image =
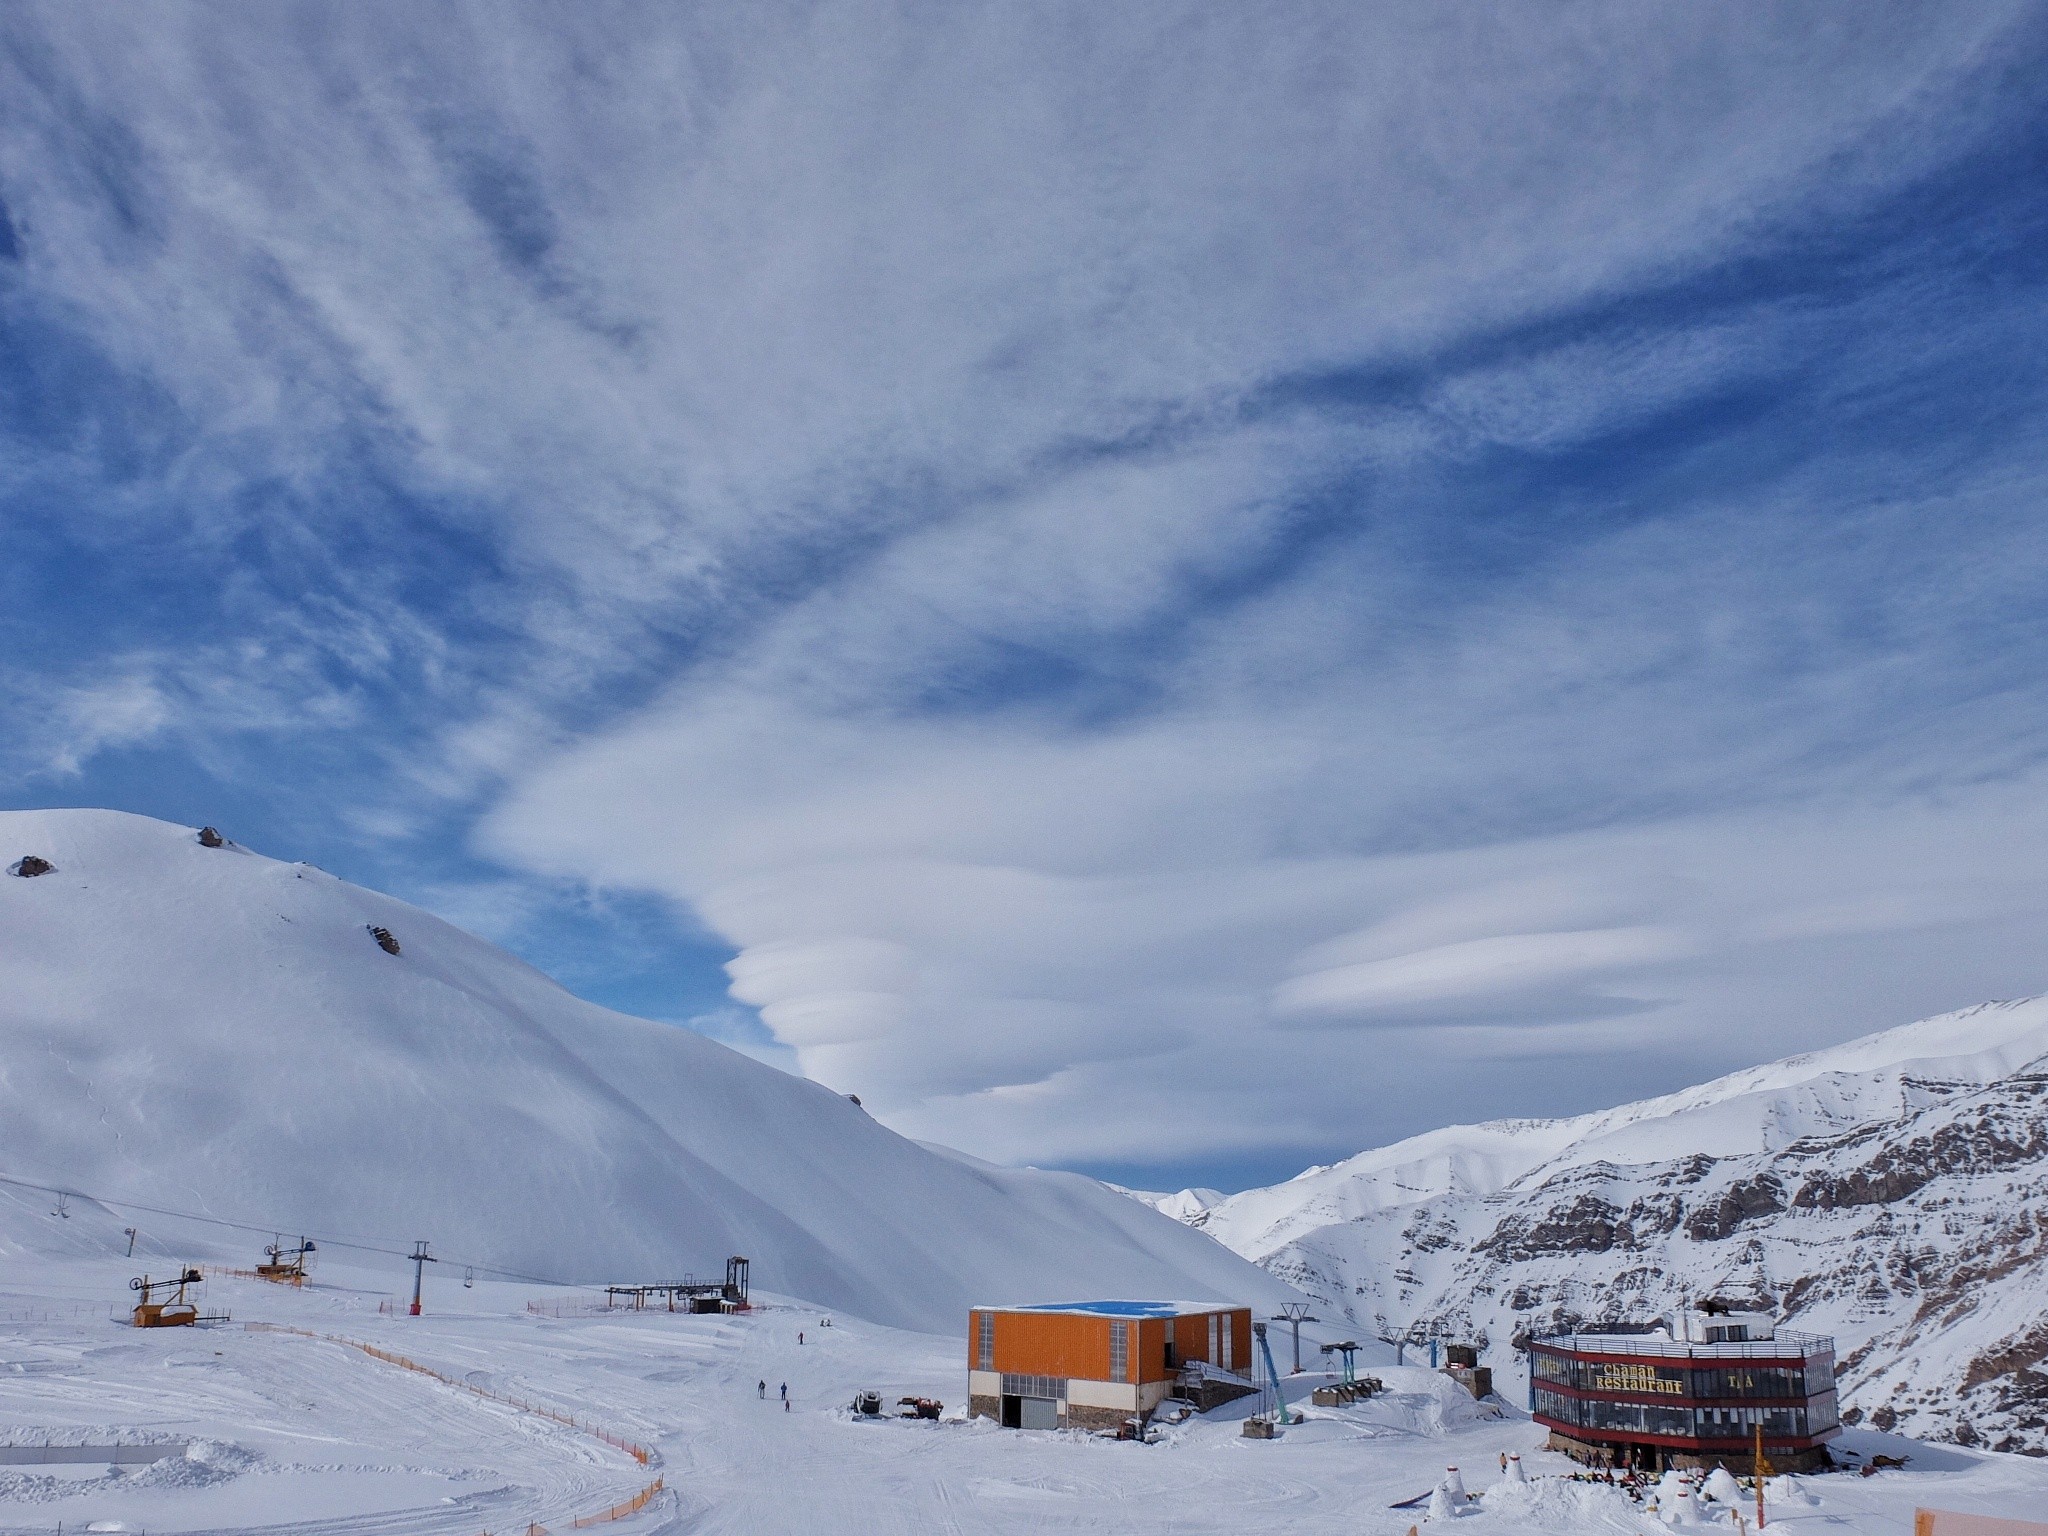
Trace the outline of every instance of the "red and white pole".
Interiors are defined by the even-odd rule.
[[[415,1243],[414,1253],[410,1256],[415,1264],[415,1284],[408,1314],[414,1316],[421,1316],[422,1308],[423,1270],[425,1262],[437,1262],[427,1251],[428,1245],[425,1240],[420,1240]]]

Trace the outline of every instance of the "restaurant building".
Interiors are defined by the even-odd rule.
[[[1561,1335],[1531,1340],[1531,1412],[1550,1432],[1549,1446],[1590,1464],[1660,1468],[1720,1465],[1747,1471],[1753,1462],[1760,1429],[1762,1452],[1773,1472],[1801,1471],[1829,1463],[1826,1443],[1839,1434],[1832,1338],[1778,1330],[1769,1314],[1736,1311],[1711,1303],[1647,1332]]]

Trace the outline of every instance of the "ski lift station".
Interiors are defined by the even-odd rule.
[[[969,1319],[969,1412],[1015,1429],[1114,1428],[1150,1414],[1169,1397],[1184,1398],[1203,1411],[1254,1391],[1250,1308],[1156,1301],[1095,1301],[972,1309]]]
[[[1550,1447],[1588,1463],[1656,1468],[1726,1465],[1746,1472],[1759,1459],[1773,1472],[1798,1472],[1829,1464],[1826,1442],[1839,1435],[1832,1338],[1778,1330],[1771,1316],[1709,1301],[1645,1332],[1561,1335],[1531,1340],[1531,1411],[1550,1431]]]

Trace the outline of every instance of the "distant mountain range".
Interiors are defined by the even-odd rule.
[[[1226,1199],[1209,1190],[1138,1197],[1219,1239],[1365,1332],[1477,1340],[1496,1369],[1525,1380],[1513,1346],[1518,1336],[1594,1323],[1647,1321],[1690,1297],[1754,1297],[1796,1327],[1837,1337],[1845,1417],[1926,1437],[2048,1455],[2048,997],[1979,1006],[1726,1076],[1703,1086],[1594,1114],[1449,1127]]]

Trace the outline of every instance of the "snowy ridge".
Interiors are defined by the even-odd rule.
[[[752,1257],[756,1285],[880,1322],[956,1330],[973,1296],[1183,1295],[1264,1303],[1290,1294],[1277,1281],[1205,1238],[1078,1176],[1002,1169],[936,1154],[888,1131],[843,1097],[679,1028],[626,1017],[578,1000],[525,964],[420,910],[306,867],[199,843],[193,830],[111,811],[0,812],[0,863],[35,853],[56,866],[37,878],[0,877],[0,1078],[10,1101],[0,1172],[89,1192],[337,1237],[425,1238],[454,1259],[571,1281],[654,1280],[718,1273],[730,1252]],[[0,1249],[49,1244],[58,1223],[9,1218],[15,1204],[0,1201]],[[366,930],[388,928],[401,950],[388,955]]]
[[[1845,1406],[1882,1427],[2048,1452],[2048,1216],[2048,1067],[2048,997],[1981,1005],[1737,1073],[1677,1093],[1571,1119],[1497,1122],[1439,1130],[1195,1210],[1182,1217],[1364,1325],[1391,1332],[1442,1330],[1483,1339],[1495,1368],[1519,1376],[1516,1336],[1586,1322],[1647,1319],[1688,1298],[1716,1292],[1754,1295],[1803,1328],[1839,1338]]]

